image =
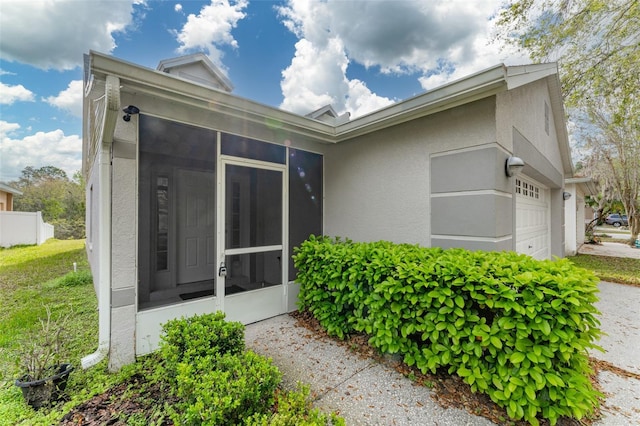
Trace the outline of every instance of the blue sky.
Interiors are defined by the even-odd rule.
[[[233,84],[235,95],[304,115],[329,103],[340,113],[349,112],[356,117],[502,62],[509,64],[529,62],[521,55],[492,41],[495,17],[503,0],[336,0],[256,0],[164,1],[142,0],[0,0],[0,181],[8,182],[17,178],[24,167],[57,166],[71,175],[81,168],[82,124],[82,55],[92,49],[150,68],[156,68],[161,60],[202,51],[225,72]]]

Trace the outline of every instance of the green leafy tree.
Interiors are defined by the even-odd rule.
[[[591,153],[587,165],[590,175],[598,181],[602,194],[606,194],[603,199],[614,199],[619,200],[628,216],[631,235],[629,242],[632,246],[640,231],[640,128],[638,124],[638,117],[626,117],[618,123],[614,112],[618,107],[602,103],[597,106],[593,105],[588,109],[590,117],[597,130],[591,132],[584,136],[587,146]]]
[[[68,178],[66,172],[54,166],[47,166],[40,168],[28,166],[23,170],[19,179],[10,184],[24,192],[14,200],[14,211],[41,211],[44,221],[53,225],[55,230],[55,237],[60,239],[79,238],[84,238],[85,232],[84,226],[85,214],[84,182],[80,173],[75,173],[72,179]]]
[[[498,20],[499,36],[528,53],[533,60],[541,62],[558,61],[560,66],[563,90],[570,106],[578,106],[592,97],[607,97],[614,95],[619,99],[621,108],[637,107],[638,72],[637,67],[640,62],[640,0],[512,0],[502,11]]]
[[[528,53],[533,61],[558,61],[563,91],[574,122],[582,130],[577,138],[588,150],[586,171],[600,184],[601,202],[620,200],[629,218],[632,235],[630,243],[636,239],[640,230],[640,212],[638,195],[640,154],[640,111],[637,93],[640,88],[640,74],[637,69],[640,62],[640,0],[511,0],[501,12],[498,22],[498,36]]]

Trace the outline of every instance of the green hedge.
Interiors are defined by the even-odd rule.
[[[403,354],[406,364],[416,366],[423,372],[445,369],[460,376],[473,390],[488,394],[492,400],[507,409],[508,416],[538,424],[538,417],[547,418],[554,425],[561,416],[580,418],[594,411],[601,396],[591,385],[587,351],[601,335],[595,306],[598,280],[591,272],[574,266],[567,260],[540,261],[511,252],[472,252],[461,249],[424,248],[387,242],[363,243],[312,237],[295,250],[294,260],[301,288],[299,298],[301,308],[311,311],[329,333],[342,338],[351,332],[367,332],[372,345],[384,352]]]

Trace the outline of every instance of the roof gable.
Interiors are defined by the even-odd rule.
[[[197,53],[189,55],[163,60],[160,62],[157,68],[160,71],[204,85],[228,92],[233,91],[233,86],[231,82],[218,67],[214,65],[208,57],[202,53]]]
[[[346,113],[339,115],[331,105],[326,105],[306,115],[307,117],[321,121],[329,124],[336,125],[341,124],[348,121],[350,117],[350,113]]]

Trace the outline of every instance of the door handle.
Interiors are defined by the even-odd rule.
[[[227,269],[225,263],[221,261],[218,273],[219,277],[226,277],[227,273]]]

